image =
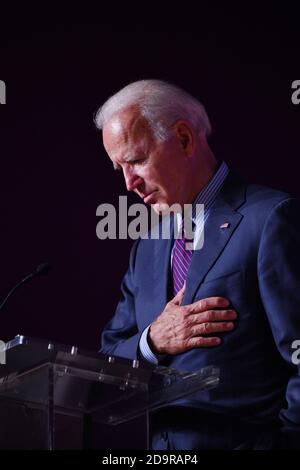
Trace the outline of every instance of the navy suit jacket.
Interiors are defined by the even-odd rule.
[[[193,371],[209,365],[220,366],[221,376],[219,386],[213,390],[195,394],[176,404],[196,408],[222,416],[224,420],[235,417],[246,423],[269,423],[278,421],[281,427],[280,434],[299,436],[300,426],[300,381],[299,366],[292,364],[292,342],[300,337],[300,213],[298,201],[285,193],[257,185],[248,185],[230,173],[209,214],[205,227],[203,248],[194,252],[187,278],[183,304],[190,304],[200,299],[215,296],[226,296],[238,314],[234,330],[220,335],[223,344],[212,348],[196,348],[181,354],[167,356],[163,361],[163,365],[186,371]],[[139,342],[142,332],[162,312],[170,297],[170,258],[173,240],[149,240],[137,240],[132,249],[129,268],[122,282],[122,296],[114,316],[103,331],[102,340],[102,353],[134,359],[139,357]],[[228,228],[220,228],[225,222],[229,223]]]

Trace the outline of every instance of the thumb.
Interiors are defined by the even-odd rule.
[[[180,306],[182,302],[184,295],[186,286],[186,282],[184,282],[183,286],[177,293],[172,300],[172,301],[175,305],[179,305]]]

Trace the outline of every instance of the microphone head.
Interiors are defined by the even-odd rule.
[[[47,275],[51,268],[51,266],[50,264],[46,262],[47,263],[43,263],[38,266],[37,267],[34,272],[34,275]]]
[[[39,275],[44,275],[48,273],[51,268],[50,264],[48,263],[42,263],[31,273],[25,277],[9,291],[8,295],[5,298],[0,305],[0,310],[2,310],[10,296],[22,285],[30,281],[35,277]]]

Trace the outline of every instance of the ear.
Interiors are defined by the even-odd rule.
[[[186,121],[180,120],[175,123],[174,127],[174,131],[177,138],[184,152],[189,156],[193,154],[194,152],[194,143],[195,143],[193,130],[192,129],[190,125]]]

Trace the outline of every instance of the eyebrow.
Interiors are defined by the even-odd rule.
[[[126,163],[130,163],[138,161],[144,159],[144,157],[140,155],[132,155],[123,160]],[[113,166],[114,170],[118,171],[122,169],[120,165],[116,163],[113,163]]]

